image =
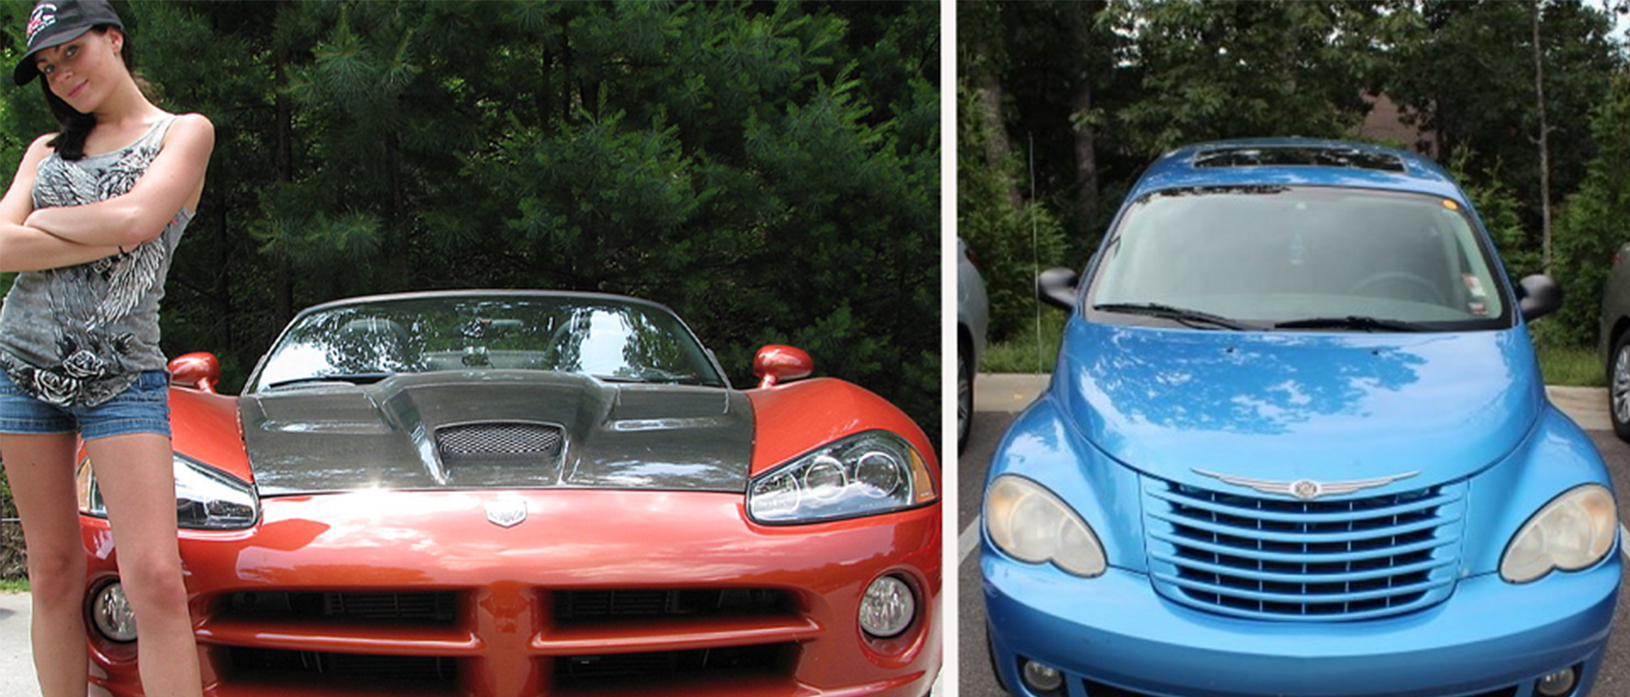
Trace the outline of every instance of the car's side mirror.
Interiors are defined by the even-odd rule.
[[[790,346],[782,345],[767,345],[758,350],[753,366],[754,374],[760,378],[759,389],[772,387],[780,383],[806,377],[813,372],[813,361],[806,351]]]
[[[212,394],[216,393],[215,386],[220,380],[220,365],[216,356],[206,352],[195,352],[182,355],[170,361],[168,367],[171,374],[171,383],[196,389],[200,391]]]
[[[1521,311],[1525,320],[1531,321],[1556,311],[1563,305],[1563,292],[1560,286],[1550,277],[1543,275],[1532,275],[1520,279],[1518,292]]]
[[[1041,272],[1037,279],[1036,286],[1039,299],[1048,304],[1066,310],[1074,310],[1078,279],[1078,273],[1070,268],[1054,267]]]

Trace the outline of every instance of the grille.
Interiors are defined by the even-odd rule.
[[[1085,680],[1086,697],[1159,697],[1153,694],[1129,690],[1093,681]],[[1513,686],[1485,692],[1460,696],[1463,697],[1516,697],[1518,688]]]
[[[594,655],[563,656],[555,660],[556,681],[563,686],[575,686],[583,683],[604,681],[609,679],[630,680],[666,679],[699,673],[757,672],[775,668],[783,664],[795,644],[765,644],[759,645],[676,651]]]
[[[386,688],[414,694],[425,692],[430,688],[456,686],[458,678],[458,662],[452,658],[440,657],[361,655],[328,652],[298,651],[236,647],[229,652],[233,672],[241,676],[253,676],[263,679],[273,676],[292,677],[303,675],[320,675],[331,678],[368,681],[375,689]]]
[[[725,616],[759,614],[787,609],[792,604],[784,592],[770,589],[702,589],[698,590],[587,590],[556,591],[555,596],[556,617],[563,621],[588,621],[607,618],[674,616]]]
[[[534,459],[549,460],[559,456],[563,441],[561,429],[554,426],[530,423],[481,423],[446,427],[436,430],[437,445],[444,460]]]
[[[244,592],[232,594],[226,601],[231,613],[239,616],[263,618],[267,617],[317,619],[397,620],[450,623],[456,618],[456,594],[452,592],[427,593],[357,592]]]
[[[1394,494],[1313,501],[1222,492],[1146,478],[1144,487],[1147,552],[1156,587],[1165,596],[1187,604],[1228,615],[1258,618],[1318,620],[1359,620],[1413,611],[1441,600],[1451,592],[1456,573],[1464,511],[1465,483],[1455,483]]]

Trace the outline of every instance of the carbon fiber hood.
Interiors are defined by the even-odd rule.
[[[602,382],[577,374],[487,370],[401,375],[369,385],[326,383],[246,396],[240,400],[244,437],[260,493],[265,496],[371,489],[462,489],[567,487],[745,492],[753,443],[753,417],[749,401],[741,392],[709,387]],[[503,447],[453,454],[446,434],[506,428],[557,438],[553,451],[505,452]]]

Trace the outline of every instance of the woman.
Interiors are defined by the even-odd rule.
[[[0,453],[23,522],[33,603],[32,645],[44,697],[82,697],[87,691],[86,636],[82,610],[85,562],[78,531],[74,474],[76,435],[85,441],[115,533],[121,581],[138,620],[140,667],[145,694],[156,697],[201,695],[200,670],[178,552],[164,357],[158,347],[157,308],[173,249],[200,199],[214,128],[204,116],[167,114],[146,99],[130,69],[131,48],[119,17],[105,0],[47,0],[35,6],[27,30],[27,52],[13,72],[19,86],[41,76],[43,91],[63,129],[33,141],[0,205],[0,271],[21,271],[0,312]]]

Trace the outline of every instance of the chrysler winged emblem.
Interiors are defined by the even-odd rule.
[[[1232,476],[1195,468],[1194,473],[1220,480],[1228,484],[1249,488],[1262,493],[1284,495],[1304,501],[1309,501],[1325,495],[1342,495],[1366,489],[1379,487],[1418,475],[1418,471],[1368,479],[1333,482],[1323,482],[1307,479],[1288,481],[1276,481]]]
[[[526,500],[494,500],[485,503],[486,516],[489,522],[504,528],[510,528],[521,523],[527,518],[528,512]]]

